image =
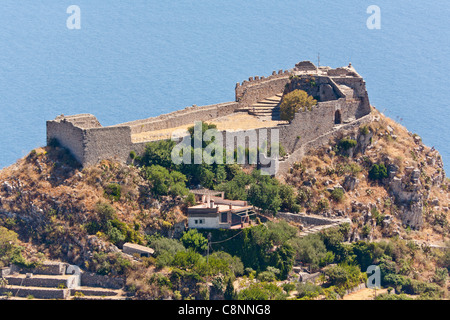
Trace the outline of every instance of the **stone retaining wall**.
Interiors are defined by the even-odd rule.
[[[339,223],[344,223],[351,222],[348,218],[340,219],[334,219],[321,216],[317,215],[309,215],[302,213],[297,214],[285,212],[279,212],[278,214],[277,212],[277,217],[284,219],[288,221],[300,222],[306,226],[315,225],[329,225]]]
[[[81,286],[98,287],[114,289],[118,289],[122,288],[125,284],[125,279],[121,277],[116,277],[104,276],[93,273],[87,272],[83,272],[81,275]]]

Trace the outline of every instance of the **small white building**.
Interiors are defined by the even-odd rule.
[[[199,199],[200,204],[188,208],[188,228],[205,229],[236,229],[243,228],[251,224],[250,216],[254,215],[254,206],[248,205],[246,201],[232,200],[224,199],[224,193],[204,189],[200,190],[191,190],[196,196],[196,200]]]

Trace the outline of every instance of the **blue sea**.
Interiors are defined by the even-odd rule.
[[[450,172],[449,122],[450,117],[448,79],[450,72],[450,4],[448,0],[422,1],[353,0],[333,1],[204,0],[188,1],[47,0],[37,1],[0,0],[0,168],[10,165],[34,148],[45,145],[46,121],[62,114],[93,113],[104,126],[164,114],[193,104],[204,105],[234,100],[235,84],[251,76],[269,76],[273,70],[292,68],[298,61],[311,60],[316,64],[320,53],[320,64],[333,67],[346,66],[350,62],[365,79],[372,105],[423,138],[424,143],[438,149],[443,157],[446,171]],[[66,11],[71,4],[80,7],[80,29],[68,29],[66,21],[72,15]],[[380,29],[368,29],[366,21],[372,15],[366,11],[371,4],[380,7]]]

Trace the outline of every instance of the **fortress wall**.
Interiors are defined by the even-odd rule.
[[[303,143],[291,153],[288,159],[284,161],[279,162],[279,168],[277,172],[277,176],[281,176],[288,172],[292,167],[294,163],[299,161],[307,154],[312,150],[316,150],[321,147],[327,144],[332,140],[336,139],[343,134],[347,135],[353,132],[357,132],[361,126],[370,122],[372,117],[369,114],[350,123],[326,132],[321,135]]]
[[[83,129],[102,127],[101,125],[95,116],[91,114],[79,114],[77,115],[73,115],[67,116],[61,115],[55,118],[55,121],[66,121],[71,122],[74,126],[79,127]]]
[[[309,111],[301,111],[296,114],[294,119],[290,124],[273,127],[260,128],[252,130],[234,131],[222,132],[223,147],[227,149],[227,143],[233,143],[234,148],[238,145],[248,148],[252,146],[249,142],[250,137],[258,143],[261,135],[261,141],[266,141],[269,146],[271,143],[273,129],[279,130],[278,134],[280,143],[284,147],[287,152],[292,153],[304,146],[315,140],[319,137],[335,129],[334,119],[336,110],[340,110],[343,121],[355,117],[355,113],[360,103],[359,101],[347,101],[341,97],[341,99],[324,102],[319,102],[318,106]],[[133,150],[138,154],[143,154],[147,142],[133,143],[130,151]],[[328,142],[327,137],[324,141],[319,141],[317,145],[313,143],[311,146],[321,145]]]
[[[342,120],[344,121],[348,120],[352,118],[357,119],[366,114],[361,115],[359,114],[362,101],[356,100],[352,100],[354,101],[346,101],[342,109],[341,108]]]
[[[223,147],[227,149],[227,145],[231,145],[230,150],[233,150],[239,146],[244,148],[248,148],[253,149],[255,145],[258,147],[264,143],[266,143],[268,147],[271,145],[272,137],[272,130],[280,128],[277,127],[268,127],[264,128],[258,128],[250,130],[232,131],[222,131],[223,137]],[[249,142],[252,141],[252,143]]]
[[[345,95],[338,86],[331,78],[327,76],[313,75],[306,75],[294,76],[289,83],[289,84],[284,92],[285,94],[295,90],[303,90],[309,95],[320,101],[324,101],[335,100],[341,98],[345,98]],[[323,90],[323,86],[327,86],[331,92],[329,92],[325,100],[322,100],[324,97],[321,91]],[[313,77],[315,85],[310,84]]]
[[[83,166],[93,165],[104,159],[114,160],[125,163],[128,159],[130,150],[132,145],[131,140],[131,131],[129,127],[123,126],[125,127],[111,127],[95,128],[87,130],[86,129],[83,142],[84,144],[85,154]]]
[[[354,78],[346,77],[338,77],[333,79],[333,81],[338,84],[343,84],[348,86],[354,89],[355,94],[361,101],[357,109],[354,111],[356,119],[364,116],[370,113],[370,104],[368,95],[364,79],[358,77]]]
[[[333,129],[334,123],[334,116],[336,108],[343,109],[344,101],[343,99],[326,102],[319,102],[317,107],[313,107],[311,111],[300,111],[296,113],[294,118],[290,124],[280,127],[280,136],[281,142],[287,152],[291,153],[305,143],[312,140],[322,134]]]
[[[132,143],[130,151],[134,151],[137,153],[135,154],[142,155],[144,153],[146,145],[150,142],[147,141],[145,142]]]
[[[52,139],[56,139],[61,146],[69,150],[78,162],[83,163],[84,159],[84,146],[83,142],[84,136],[84,130],[76,126],[68,121],[57,121],[53,120],[51,121],[47,121],[46,125],[47,129],[47,144],[49,144]]]
[[[142,154],[145,149],[146,142],[132,143],[130,135],[155,130],[168,129],[191,124],[198,120],[207,121],[230,114],[238,109],[243,108],[268,97],[285,91],[291,72],[281,70],[268,77],[252,77],[247,81],[237,84],[235,89],[236,101],[198,107],[194,106],[156,117],[129,122],[107,127],[102,127],[94,115],[84,114],[72,116],[58,116],[55,120],[47,121],[47,143],[53,138],[57,139],[62,146],[70,150],[76,159],[85,166],[95,164],[104,159],[116,160],[122,162],[130,162],[129,152],[133,150],[138,154]],[[276,127],[255,129],[256,137],[264,136],[269,145],[271,141],[271,134],[263,135],[268,131],[279,129],[280,144],[291,154],[307,152],[310,147],[320,145],[327,142],[324,137],[335,131],[335,110],[340,110],[342,123],[354,118],[358,119],[370,113],[370,106],[364,80],[358,76],[349,77],[347,71],[342,68],[336,71],[328,70],[329,75],[333,78],[315,75],[316,85],[311,87],[310,83],[301,83],[302,76],[298,77],[300,84],[308,88],[325,99],[310,111],[301,111],[296,114],[292,122],[288,125],[283,125]],[[315,69],[314,65],[309,64],[298,64],[297,68]],[[235,134],[241,136],[247,135],[251,132],[241,131]],[[343,92],[352,92],[352,97],[345,98]],[[224,131],[224,146],[226,146],[227,135]],[[348,90],[340,85],[346,85],[354,90]],[[251,146],[247,140],[245,147]],[[295,86],[295,81],[289,86]]]
[[[288,83],[289,79],[290,72],[280,70],[278,74],[273,73],[272,75],[266,78],[252,77],[249,78],[249,81],[245,81],[241,84],[237,84],[235,89],[236,101],[239,102],[241,109],[249,106],[268,97],[273,96],[284,91],[286,83]]]
[[[143,132],[172,128],[185,125],[199,121],[207,121],[233,113],[238,107],[238,103],[234,102],[223,103],[199,107],[190,107],[167,114],[152,118],[145,119],[121,124],[116,126],[129,126],[131,129],[131,134],[135,134]]]

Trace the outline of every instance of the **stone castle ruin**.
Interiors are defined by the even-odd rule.
[[[143,152],[148,142],[170,138],[173,131],[191,126],[197,121],[218,123],[218,130],[233,130],[236,136],[245,136],[251,130],[259,136],[264,131],[269,143],[271,130],[277,129],[280,143],[289,155],[288,160],[280,161],[277,175],[285,172],[308,151],[325,144],[340,129],[356,127],[367,121],[370,113],[370,104],[364,80],[351,65],[334,69],[326,66],[318,67],[308,61],[303,61],[296,64],[293,69],[275,71],[268,77],[256,76],[237,84],[235,90],[235,101],[203,106],[194,106],[155,117],[103,127],[94,115],[82,114],[67,116],[61,115],[47,122],[47,144],[56,139],[62,147],[66,147],[83,166],[94,165],[105,159],[114,160],[124,163],[131,162],[130,152],[135,151],[137,155]],[[318,101],[317,105],[310,110],[297,112],[292,122],[281,121],[279,106],[285,94],[296,89],[304,90]],[[231,143],[226,138],[224,133],[224,143]]]

